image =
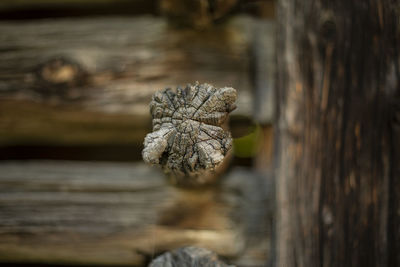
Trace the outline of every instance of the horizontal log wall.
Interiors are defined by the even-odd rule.
[[[266,207],[269,186],[265,182],[262,177],[245,168],[235,168],[226,177],[220,187],[200,190],[180,190],[167,185],[162,174],[155,169],[140,163],[107,163],[52,161],[2,161],[0,167],[0,262],[22,262],[80,264],[98,264],[142,266],[149,260],[162,252],[187,245],[191,245],[208,248],[220,255],[247,266],[261,266],[268,255],[268,219],[270,215]]]
[[[42,143],[61,144],[101,144],[113,142],[123,143],[142,142],[145,132],[149,127],[149,116],[148,104],[154,92],[169,86],[173,87],[191,82],[209,82],[217,86],[232,86],[239,91],[237,114],[249,116],[252,111],[251,85],[249,74],[249,51],[254,24],[252,19],[244,17],[235,18],[230,23],[199,32],[186,29],[171,29],[163,19],[151,17],[131,18],[67,19],[21,22],[16,23],[6,22],[0,23],[0,55],[2,59],[0,65],[0,144]],[[131,131],[136,128],[143,132]]]

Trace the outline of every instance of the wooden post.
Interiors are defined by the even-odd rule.
[[[400,266],[400,215],[399,211],[400,195],[399,149],[400,53],[400,2],[384,0],[362,1],[281,0],[278,9],[278,86],[277,90],[279,110],[278,131],[278,153],[279,165],[277,173],[277,266],[283,267],[290,266]]]
[[[228,113],[235,109],[236,90],[227,86],[219,89],[207,84],[197,84],[188,86],[184,89],[178,88],[175,92],[168,88],[161,92],[156,93],[153,97],[150,108],[153,119],[153,132],[146,136],[142,153],[144,161],[151,164],[160,164],[167,175],[174,184],[181,185],[201,185],[208,184],[214,181],[223,166],[223,160],[232,147],[232,136],[226,129]]]

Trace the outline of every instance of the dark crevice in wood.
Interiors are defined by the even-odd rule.
[[[340,188],[343,189],[345,188],[346,178],[347,172],[346,168],[347,162],[345,153],[346,149],[347,130],[348,126],[349,115],[348,113],[350,103],[351,105],[350,95],[351,97],[350,91],[352,79],[351,71],[348,70],[345,75],[344,86],[342,93],[343,107],[338,109],[342,111],[341,118],[340,141],[339,161],[340,159],[339,170],[339,177]],[[349,210],[345,208],[342,215],[343,217],[343,240],[349,240],[349,222]],[[352,27],[350,31],[350,45],[346,56],[345,63],[346,66],[351,66],[352,60],[352,55],[354,39],[355,38],[354,31],[354,27]],[[344,259],[337,259],[345,264],[350,264],[344,261],[349,260],[348,254],[350,249],[350,242],[344,242],[344,248],[341,250],[344,251]],[[351,201],[347,196],[341,196],[341,198],[344,198],[344,203]],[[354,7],[350,8],[353,12]]]
[[[66,146],[48,145],[14,145],[0,146],[0,160],[18,160],[41,159],[77,160],[106,161],[141,161],[141,151],[144,146],[140,143],[136,144],[119,144],[86,145],[70,145]]]
[[[399,179],[398,175],[400,174],[398,170],[399,169],[398,165],[400,161],[398,147],[400,144],[399,140],[400,138],[400,131],[395,131],[393,124],[390,128],[389,139],[390,150],[389,161],[391,164],[389,176],[388,190],[389,194],[388,201],[387,227],[388,253],[388,259],[387,266],[397,266],[400,264],[398,255],[400,247],[400,244],[396,243],[399,235],[398,223],[398,219],[399,215],[395,213],[399,208],[399,202],[396,203],[396,196],[399,192],[396,191],[396,189],[400,188],[397,184]]]
[[[41,19],[71,17],[90,17],[111,15],[114,16],[134,16],[148,14],[155,15],[159,14],[156,0],[136,0],[132,1],[126,0],[117,0],[112,3],[90,3],[92,1],[87,1],[88,3],[78,3],[74,1],[76,3],[66,3],[68,2],[44,5],[32,4],[25,4],[25,6],[17,8],[5,8],[0,10],[0,20],[16,20]]]
[[[318,246],[319,254],[320,261],[319,262],[320,267],[323,267],[324,263],[324,248],[325,240],[330,240],[325,237],[327,230],[325,226],[324,228],[324,220],[323,216],[324,216],[323,211],[324,205],[326,205],[327,201],[325,198],[325,185],[326,187],[325,180],[321,177],[320,176],[321,182],[319,188],[320,192],[319,196],[318,211],[318,215],[317,213],[318,219],[318,232],[319,238],[318,242],[319,242]]]
[[[400,150],[399,152],[400,144],[400,71],[399,60],[393,60],[395,76],[397,77],[397,89],[392,100],[392,105],[390,111],[389,140],[390,151],[389,160],[390,164],[388,190],[389,194],[388,201],[387,228],[388,252],[388,257],[387,266],[400,266],[400,255],[399,257],[400,246],[399,242],[400,238],[399,223],[400,223],[399,214],[396,214],[396,211],[400,210],[400,202],[398,197],[396,197],[400,188],[399,177],[400,179]],[[399,47],[400,43],[400,33],[392,36],[393,47]],[[393,49],[394,58],[396,59],[400,58],[398,49]],[[396,22],[396,11],[392,11],[392,19]],[[390,32],[396,32],[394,25]]]
[[[61,264],[39,263],[31,262],[33,263],[12,262],[4,261],[0,261],[0,265],[2,266],[13,267],[73,267],[77,265],[71,264]],[[88,265],[82,264],[84,265],[79,264],[80,267],[104,267],[104,265],[103,264],[93,265],[92,264]],[[131,266],[129,267],[133,267],[130,265],[126,265],[126,267]]]

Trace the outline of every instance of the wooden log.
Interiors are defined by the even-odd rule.
[[[209,84],[197,84],[187,85],[184,89],[180,88],[173,90],[168,88],[155,94],[150,104],[150,108],[153,119],[153,132],[147,135],[144,143],[143,158],[146,163],[161,165],[165,173],[174,184],[184,186],[200,186],[214,183],[227,165],[222,163],[231,152],[232,144],[232,137],[230,132],[226,130],[228,114],[236,108],[236,90],[230,87],[216,88]]]
[[[310,1],[285,0],[279,2],[279,37],[277,49],[278,69],[278,81],[277,92],[279,101],[278,142],[279,167],[277,173],[277,266],[400,266],[400,219],[399,206],[400,200],[399,165],[399,127],[400,75],[399,68],[400,26],[399,21],[400,1]]]
[[[144,130],[139,139],[133,136],[131,131],[126,131],[124,137],[120,129],[125,127],[143,129],[143,122],[149,123],[150,119],[148,105],[154,92],[167,87],[183,86],[192,81],[211,82],[217,87],[230,86],[238,90],[238,108],[233,113],[251,116],[251,85],[249,73],[249,57],[248,52],[252,36],[253,19],[237,17],[227,23],[199,32],[188,29],[175,29],[168,27],[163,19],[151,17],[132,18],[60,19],[23,22],[0,22],[0,57],[0,144],[40,143],[50,139],[52,144],[103,143],[115,142],[119,139],[142,143],[144,136]],[[102,121],[112,122],[116,127],[105,126]],[[98,132],[102,137],[96,136],[96,128],[107,130]],[[114,138],[117,134],[122,138]]]
[[[0,166],[0,262],[15,262],[61,264],[87,264],[144,266],[148,261],[163,252],[190,245],[207,248],[226,258],[231,262],[239,262],[248,266],[261,266],[268,256],[269,238],[267,203],[268,186],[260,176],[247,169],[235,168],[224,178],[220,187],[197,190],[184,190],[166,186],[162,173],[142,163],[110,163],[51,161],[1,161]]]

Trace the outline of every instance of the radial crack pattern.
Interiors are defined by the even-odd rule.
[[[208,84],[197,84],[187,85],[185,89],[179,88],[175,90],[168,89],[154,94],[150,105],[150,109],[153,120],[153,132],[148,134],[145,139],[142,155],[145,162],[153,164],[160,164],[166,173],[182,176],[192,177],[209,170],[214,170],[223,160],[232,145],[231,134],[222,128],[230,112],[235,108],[236,90],[230,87],[216,88]]]

